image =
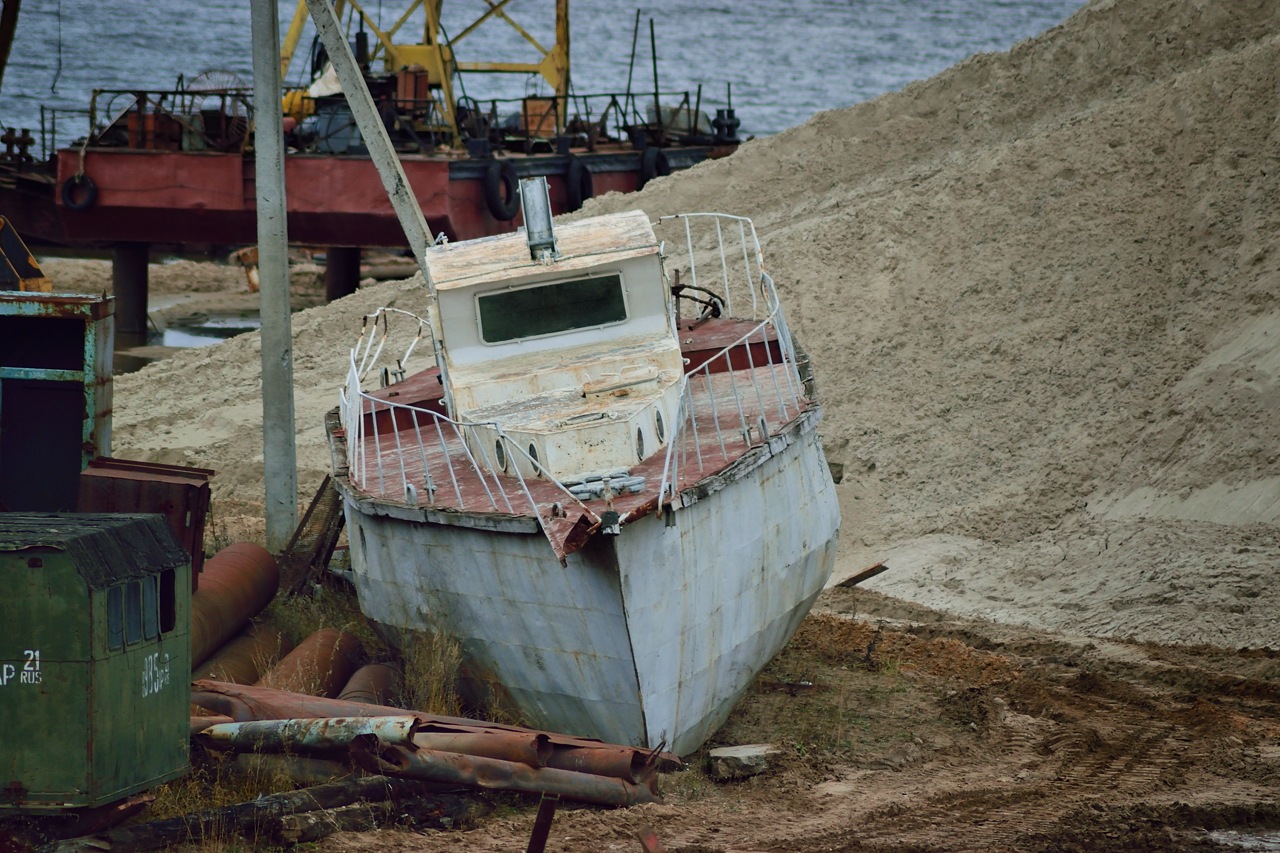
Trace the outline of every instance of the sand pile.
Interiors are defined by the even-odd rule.
[[[831,460],[845,463],[843,573],[882,559],[893,567],[870,586],[942,609],[1070,631],[1170,642],[1276,646],[1272,617],[1280,598],[1271,576],[1280,559],[1280,212],[1279,6],[1269,0],[1106,0],[1089,4],[1064,24],[1003,54],[977,56],[935,77],[852,109],[824,113],[788,133],[749,143],[732,157],[653,183],[638,195],[604,197],[585,213],[640,207],[652,214],[717,209],[753,215],[794,326],[815,360],[827,413],[823,433]],[[215,499],[224,516],[256,513],[262,493],[258,337],[248,335],[210,351],[193,351],[116,382],[115,453],[217,468]],[[325,470],[320,414],[333,405],[360,316],[387,300],[414,301],[411,285],[378,286],[295,318],[300,475],[307,496]]]

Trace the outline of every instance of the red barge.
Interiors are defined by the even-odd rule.
[[[346,4],[355,51],[404,166],[407,179],[432,231],[457,241],[511,231],[518,223],[518,179],[546,175],[554,213],[572,211],[596,193],[635,191],[651,178],[731,153],[738,146],[737,121],[730,107],[717,109],[714,121],[704,114],[701,92],[658,92],[656,61],[653,91],[581,95],[570,90],[568,1],[555,0],[555,43],[546,48],[491,3],[451,41],[442,37],[439,0],[415,0],[393,28],[382,30],[354,3]],[[31,245],[112,252],[117,300],[117,337],[124,346],[146,340],[146,267],[152,251],[214,254],[257,242],[252,90],[230,75],[206,72],[167,91],[95,90],[89,107],[91,134],[37,162],[29,153],[30,135],[7,134],[7,153],[0,156],[0,208]],[[362,248],[403,249],[407,243],[342,95],[326,76],[323,52],[312,49],[311,62],[316,81],[309,90],[286,92],[280,118],[285,128],[287,221],[290,244],[323,248],[327,255],[327,294],[331,299],[356,289]],[[467,37],[482,23],[509,23],[537,52],[537,62],[460,61]],[[457,81],[490,72],[537,75],[552,91],[536,97],[480,101],[456,94]],[[427,17],[420,42],[398,44],[397,32],[420,7]],[[287,68],[302,32],[299,16],[283,41],[282,66]]]

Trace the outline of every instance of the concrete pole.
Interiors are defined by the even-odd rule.
[[[145,243],[120,243],[112,247],[112,261],[113,291],[115,298],[116,347],[124,349],[146,345],[148,336],[149,245]]]
[[[276,0],[252,0],[251,9],[255,128],[254,132],[261,315],[262,319],[261,345],[266,542],[267,549],[276,554],[283,552],[297,525],[297,480],[285,188],[278,15]]]

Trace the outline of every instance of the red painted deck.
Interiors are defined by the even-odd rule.
[[[353,478],[364,472],[364,492],[373,497],[406,504],[406,480],[417,492],[418,505],[447,510],[537,517],[558,553],[571,553],[610,508],[625,522],[656,510],[668,455],[665,447],[629,469],[629,476],[645,478],[642,492],[579,502],[552,481],[495,474],[492,460],[479,459],[472,465],[460,434],[452,425],[435,419],[423,409],[438,409],[441,388],[432,369],[372,395],[388,402],[363,399],[364,442],[351,457]],[[769,435],[775,435],[811,406],[793,366],[780,361],[776,341],[754,343],[750,357],[744,345],[731,350],[731,371],[723,358],[708,366],[706,360],[756,325],[748,321],[714,320],[680,332],[691,368],[707,367],[689,378],[692,417],[686,420],[676,438],[676,451],[671,457],[678,492],[720,472],[766,439],[759,427],[763,420]],[[428,476],[435,489],[434,498],[429,497]]]

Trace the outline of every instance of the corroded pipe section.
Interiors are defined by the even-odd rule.
[[[548,736],[542,733],[486,732],[467,731],[461,732],[431,731],[418,731],[413,735],[412,744],[417,747],[434,751],[464,754],[516,762],[536,768],[548,766],[548,762],[553,760],[554,749]]]
[[[259,750],[288,752],[294,750],[345,751],[354,739],[361,737],[374,737],[381,745],[412,745],[414,732],[419,723],[414,716],[389,716],[385,717],[364,717],[273,720],[222,723],[205,729],[199,737],[204,743],[215,748],[235,750]]]
[[[252,543],[237,543],[224,548],[205,564],[198,589],[191,597],[191,658],[195,669],[242,629],[251,618],[263,610],[276,594],[279,584],[279,571],[274,557],[262,547]]]
[[[384,663],[371,663],[362,667],[355,672],[336,699],[374,705],[386,705],[398,692],[401,672],[394,666]]]
[[[252,684],[257,682],[265,672],[291,650],[292,646],[280,631],[269,626],[253,624],[219,649],[192,673],[193,678],[210,678],[226,682],[242,684]]]
[[[226,715],[237,721],[301,718],[414,715],[421,725],[414,738],[426,734],[451,734],[468,733],[480,736],[511,734],[526,736],[543,735],[551,750],[542,763],[551,768],[578,772],[588,768],[593,775],[610,776],[647,786],[655,785],[659,761],[680,767],[679,757],[590,739],[469,719],[290,693],[258,686],[242,686],[203,680],[192,684],[192,702],[214,713]],[[537,748],[540,755],[543,748],[540,743]]]
[[[358,668],[363,651],[361,641],[353,635],[333,628],[325,628],[313,633],[277,664],[265,673],[258,683],[259,686],[323,697],[335,697]]]
[[[482,788],[558,795],[565,798],[600,805],[622,807],[645,803],[662,802],[654,787],[632,783],[625,780],[551,768],[533,768],[521,763],[424,749],[413,750],[403,747],[388,747],[375,752],[357,744],[352,753],[353,760],[365,770],[391,776]]]

